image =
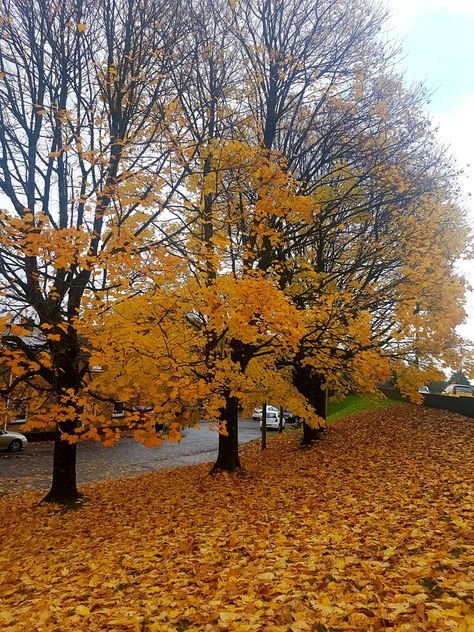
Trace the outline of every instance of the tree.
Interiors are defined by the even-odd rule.
[[[162,128],[171,111],[167,78],[178,28],[178,5],[146,0],[106,0],[100,3],[69,0],[65,2],[5,0],[1,3],[0,84],[0,186],[8,205],[0,214],[0,224],[3,366],[13,377],[10,391],[24,381],[35,392],[49,423],[53,413],[56,430],[52,488],[45,500],[68,502],[78,498],[75,469],[76,447],[83,407],[80,393],[89,380],[90,344],[79,333],[85,318],[98,319],[87,307],[92,299],[113,294],[116,272],[132,274],[130,264],[150,235],[149,228],[162,211],[168,192],[160,196],[160,174],[169,159],[170,148],[162,143]],[[22,314],[32,318],[36,328],[35,345],[25,328],[16,323]]]
[[[354,0],[343,5],[326,0],[315,3],[237,2],[210,15],[212,27],[206,21],[204,53],[199,38],[195,39],[192,68],[188,68],[183,111],[195,152],[187,155],[204,157],[218,138],[252,138],[273,161],[276,157],[300,184],[299,193],[307,197],[306,214],[294,216],[271,209],[266,216],[244,212],[232,230],[244,253],[228,259],[241,275],[256,268],[277,282],[305,314],[306,332],[295,355],[281,359],[280,366],[293,365],[293,380],[323,418],[328,386],[342,390],[358,385],[371,389],[388,374],[390,360],[396,363],[410,393],[416,398],[416,372],[405,370],[405,360],[416,357],[426,380],[432,370],[432,356],[441,357],[458,344],[451,331],[462,318],[462,282],[453,274],[452,261],[462,251],[463,241],[449,227],[463,222],[449,181],[455,175],[419,109],[427,93],[420,87],[407,91],[393,69],[394,52],[382,45],[378,35],[384,16],[377,7]],[[217,191],[207,190],[195,212],[198,222],[207,216],[200,239],[210,257],[206,266],[210,285],[215,279],[213,207]],[[239,195],[259,208],[259,192],[242,186]],[[195,177],[212,180],[209,157]],[[429,270],[429,256],[436,251],[439,273],[435,279]],[[423,306],[413,304],[413,289],[426,295]],[[237,68],[223,62],[230,55],[243,61]],[[303,435],[308,442],[317,434],[306,424]],[[256,225],[265,225],[259,236]],[[233,40],[224,29],[228,24]],[[440,320],[440,310],[448,316]]]
[[[248,242],[259,244],[267,235],[265,221],[270,207],[283,213],[298,213],[300,203],[305,209],[307,199],[296,195],[289,179],[278,162],[245,143],[220,141],[209,144],[202,162],[200,178],[190,178],[187,182],[188,209],[182,220],[192,227],[183,248],[183,254],[170,252],[165,256],[172,264],[163,267],[158,252],[142,274],[148,278],[149,290],[118,308],[103,320],[104,330],[110,332],[111,340],[95,345],[103,351],[94,354],[95,362],[110,367],[90,388],[101,389],[100,398],[109,396],[105,389],[124,389],[122,397],[129,396],[129,385],[123,377],[136,373],[143,377],[148,396],[155,404],[161,419],[168,420],[173,410],[181,424],[196,418],[197,412],[219,426],[219,451],[214,470],[234,470],[240,467],[238,452],[238,414],[241,404],[248,405],[268,380],[268,374],[277,374],[274,359],[295,351],[302,330],[299,312],[274,280],[260,271],[246,268],[243,264],[248,255],[240,227],[243,223],[250,230],[244,234]],[[303,403],[296,403],[296,410],[308,420],[315,416]],[[282,390],[289,390],[283,380],[273,380],[273,391],[282,397]],[[212,223],[212,240],[203,239],[208,223]],[[159,271],[166,267],[173,271],[168,277]],[[94,341],[94,331],[89,331],[88,339]],[[139,370],[130,370],[129,365],[140,366]],[[260,371],[265,363],[265,375]],[[205,201],[212,197],[212,205]]]
[[[406,90],[394,67],[397,52],[381,42],[379,35],[385,16],[375,4],[353,1],[341,4],[325,0],[309,3],[289,1],[235,4],[233,28],[247,72],[249,110],[262,145],[285,154],[290,172],[301,182],[301,191],[314,200],[313,218],[297,226],[274,216],[272,227],[282,236],[277,246],[268,239],[255,259],[264,271],[279,266],[280,284],[309,316],[306,333],[294,358],[294,382],[324,417],[327,387],[342,389],[361,384],[371,388],[389,372],[388,360],[397,363],[410,395],[417,397],[415,372],[407,370],[405,364],[417,358],[428,379],[435,356],[446,362],[459,343],[452,331],[462,319],[463,282],[454,273],[453,262],[467,244],[463,236],[453,233],[452,226],[464,224],[463,214],[456,204],[455,172],[444,150],[438,147],[428,121],[419,111],[427,95],[422,87]],[[305,425],[305,441],[318,435]],[[422,295],[424,305],[417,307],[415,297]],[[439,268],[435,279],[431,268]]]
[[[279,157],[260,149],[253,127],[249,126],[247,110],[241,108],[242,72],[228,25],[232,18],[232,8],[226,3],[197,4],[189,2],[189,12],[193,16],[194,28],[183,44],[183,57],[186,61],[172,77],[179,103],[179,114],[182,124],[173,142],[182,148],[180,158],[190,175],[185,188],[177,193],[175,205],[180,221],[189,225],[193,238],[187,242],[183,232],[183,241],[169,240],[168,245],[187,258],[195,276],[209,289],[215,288],[219,278],[228,273],[228,279],[239,279],[239,288],[245,287],[244,279],[253,284],[258,276],[252,266],[252,251],[259,247],[266,230],[270,239],[278,237],[265,220],[268,206],[285,204],[284,188],[288,183],[281,169]],[[234,371],[245,373],[251,359],[260,355],[262,340],[254,345],[243,343],[237,334],[234,338],[210,331],[206,335],[207,344],[204,353],[208,363],[208,378],[216,384],[213,365],[221,360],[223,335],[226,340]],[[228,388],[222,387],[224,402],[220,416],[226,430],[219,435],[219,450],[216,469],[235,469],[238,465],[237,415],[239,403]],[[200,313],[199,326],[206,328],[208,315]],[[275,179],[272,193],[264,190],[270,177]],[[266,278],[270,288],[274,283],[270,273]],[[266,298],[263,292],[259,304]],[[253,323],[248,321],[247,326],[252,328]],[[252,319],[260,317],[247,315]]]
[[[448,383],[451,384],[460,384],[470,386],[471,384],[469,380],[461,369],[453,372],[450,378]]]

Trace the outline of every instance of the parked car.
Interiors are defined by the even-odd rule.
[[[452,396],[457,397],[474,397],[474,387],[466,385],[460,384],[449,384],[446,388],[442,393],[442,395]]]
[[[294,415],[287,409],[283,409],[283,418],[286,423],[294,423],[295,419]],[[256,421],[261,421],[262,415],[262,407],[256,407],[252,415],[252,419]],[[276,412],[279,416],[280,408],[269,404],[267,407],[267,416],[269,412]]]
[[[262,417],[262,407],[256,407],[252,415],[252,419],[255,421],[261,421]],[[267,407],[267,418],[269,412],[274,412],[279,413],[279,408],[276,407],[272,405],[268,404]]]
[[[27,442],[26,437],[22,434],[12,431],[0,430],[0,449],[6,449],[10,452],[17,452],[26,446]]]
[[[421,386],[418,390],[419,393],[425,394],[429,394],[430,392],[428,387],[426,386]]]
[[[279,412],[267,409],[266,420],[266,429],[279,429],[279,425],[280,419]],[[282,424],[282,428],[286,427],[285,426],[285,420],[283,417]],[[260,429],[262,429],[262,420],[260,420]]]

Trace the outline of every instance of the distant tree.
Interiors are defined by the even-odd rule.
[[[462,370],[458,370],[454,372],[453,372],[450,378],[448,383],[450,384],[454,384],[471,385],[470,381],[466,376]]]
[[[441,394],[445,389],[448,384],[449,383],[445,380],[435,380],[431,381],[428,381],[426,385],[428,386],[430,393],[437,394]]]

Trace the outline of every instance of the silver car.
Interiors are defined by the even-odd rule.
[[[26,446],[27,442],[27,438],[22,434],[12,431],[0,430],[0,449],[6,449],[11,452],[17,452]]]

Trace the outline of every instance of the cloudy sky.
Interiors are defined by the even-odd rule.
[[[429,108],[433,119],[439,126],[439,133],[443,141],[449,143],[460,165],[465,171],[463,186],[466,197],[465,204],[474,225],[474,0],[384,0],[391,13],[391,23],[394,35],[402,40],[405,54],[403,63],[410,79],[422,80],[434,91]],[[467,297],[468,322],[459,329],[463,335],[474,340],[474,292]],[[461,269],[474,286],[474,264],[464,263]]]

